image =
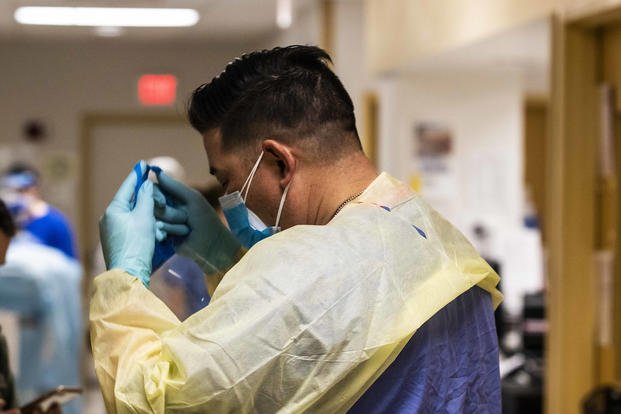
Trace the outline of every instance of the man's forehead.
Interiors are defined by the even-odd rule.
[[[224,174],[233,174],[239,171],[243,171],[243,163],[239,153],[236,151],[226,150],[225,152],[222,148],[222,136],[219,129],[213,129],[215,130],[210,130],[203,134],[204,147],[206,151],[211,175]]]
[[[219,128],[215,128],[206,131],[202,134],[205,147],[206,151],[217,150],[221,150],[222,137],[221,132]]]
[[[218,129],[209,130],[202,134],[203,139],[203,143],[207,156],[209,164],[212,169],[217,168],[218,160],[222,158],[221,155],[221,135]]]
[[[246,164],[251,161],[248,157],[247,150],[238,148],[236,149],[230,149],[224,150],[222,146],[222,134],[220,129],[212,129],[203,133],[203,142],[207,154],[210,170],[214,170],[222,172],[234,172],[238,171],[245,172]],[[261,151],[259,150],[257,154]]]

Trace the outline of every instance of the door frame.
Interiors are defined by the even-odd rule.
[[[604,293],[598,285],[600,276],[596,268],[597,252],[600,242],[602,207],[601,180],[598,167],[598,151],[601,132],[599,86],[603,80],[600,29],[605,25],[621,21],[621,5],[613,10],[574,17],[552,16],[552,55],[550,115],[550,139],[547,149],[547,205],[545,213],[548,255],[547,270],[548,277],[547,304],[548,333],[546,343],[545,413],[580,414],[582,400],[594,387],[607,381],[607,368],[612,355],[598,344],[598,305]]]
[[[166,126],[187,125],[187,120],[180,114],[173,111],[132,111],[130,112],[92,112],[86,113],[82,116],[79,148],[80,160],[80,179],[78,200],[80,204],[79,225],[79,234],[81,258],[86,270],[89,271],[91,260],[88,242],[96,231],[98,226],[89,219],[89,213],[92,207],[90,193],[93,189],[89,187],[91,182],[93,172],[91,168],[93,164],[92,153],[92,142],[95,129],[104,126],[113,126],[158,125]],[[88,287],[85,282],[85,292],[88,292]]]

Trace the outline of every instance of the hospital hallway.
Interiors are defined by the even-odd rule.
[[[343,275],[372,270],[373,266],[347,265],[356,247],[386,239],[348,235],[313,245],[317,223],[330,235],[342,214],[365,202],[379,208],[378,220],[400,214],[400,204],[421,202],[419,222],[407,217],[412,244],[393,243],[398,254],[382,256],[381,265],[394,270],[389,260],[454,260],[469,283],[466,289],[442,271],[414,267],[407,275],[446,276],[445,282],[427,290],[424,303],[399,307],[413,327],[404,335],[401,323],[375,324],[396,314],[382,311],[414,297],[384,279],[372,293],[388,292],[391,285],[399,294],[367,298],[356,319],[348,307],[333,319],[334,328],[307,340],[335,341],[334,360],[352,362],[353,357],[338,359],[356,340],[337,341],[337,327],[385,345],[382,364],[363,352],[373,364],[373,372],[350,367],[361,379],[329,388],[327,379],[307,401],[326,403],[342,392],[345,412],[370,401],[368,389],[386,396],[405,392],[407,380],[385,389],[383,380],[411,362],[405,352],[421,353],[419,364],[437,361],[415,347],[452,305],[460,306],[470,288],[485,287],[494,306],[493,339],[477,357],[492,359],[499,374],[484,392],[497,397],[503,413],[595,414],[621,411],[621,233],[619,177],[621,173],[621,0],[481,0],[476,2],[437,0],[2,0],[0,6],[0,209],[10,220],[0,220],[0,253],[7,252],[0,269],[0,412],[21,406],[55,389],[47,402],[62,401],[64,414],[105,414],[104,393],[119,396],[113,386],[132,379],[102,374],[121,358],[110,349],[135,352],[128,361],[146,365],[144,352],[165,362],[171,378],[188,374],[172,386],[161,364],[139,389],[126,406],[146,404],[156,412],[180,398],[190,371],[218,367],[217,385],[257,380],[240,377],[249,360],[277,349],[270,341],[285,338],[300,346],[293,332],[309,330],[312,323],[296,323],[329,303],[330,295],[350,286]],[[108,208],[120,188],[129,188],[123,208],[134,212],[141,191],[152,191],[153,201],[148,271],[133,278],[107,299],[115,304],[138,278],[147,288],[118,320],[95,289],[98,276],[112,277],[107,268],[120,247],[142,253],[131,221],[111,220]],[[296,73],[285,65],[282,74],[239,64],[278,47],[302,58],[304,70],[330,69],[342,83],[346,111],[340,110],[338,94],[307,94],[307,104],[296,106],[299,89],[275,83]],[[355,132],[380,192],[392,185],[401,192],[376,203],[363,187],[341,192],[339,186],[364,168],[346,168],[318,183],[344,145],[331,128],[349,122],[319,122],[344,112],[355,116]],[[331,140],[304,143],[320,152],[306,159],[295,149],[296,167],[288,171],[278,151],[306,134],[284,134],[294,123],[270,124],[297,111],[309,115],[325,101],[333,105],[304,130],[312,139],[329,133]],[[215,230],[201,239],[202,244],[232,250],[230,266],[220,268],[188,246],[196,214],[178,194],[199,194]],[[327,220],[285,228],[302,214],[300,186],[310,183],[338,199]],[[216,325],[196,323],[207,313],[226,310],[232,322],[226,334],[241,335],[256,347],[239,357],[199,329]],[[247,140],[246,116],[260,117],[270,113],[255,154],[239,157],[221,142],[225,130]],[[252,283],[239,307],[212,307],[211,297],[229,297],[239,268],[260,274]],[[225,106],[256,75],[266,76],[250,97],[288,105],[269,113],[264,105]],[[157,346],[140,348],[140,340],[114,343],[114,332],[152,320],[158,321],[145,330]],[[254,247],[250,237],[276,242],[306,228],[305,238],[283,245],[287,255]],[[239,321],[249,308],[262,318],[261,329],[282,318],[282,329],[263,336]],[[281,397],[299,385],[271,373],[260,384]],[[332,260],[343,268],[328,285],[312,279],[314,269],[326,269]],[[280,291],[294,316],[258,306],[266,297],[275,308]],[[160,170],[191,192],[162,190]],[[314,177],[299,179],[317,154],[326,158]],[[264,263],[287,268],[263,287]],[[452,393],[427,391],[414,402],[455,398]],[[197,342],[172,358],[182,331]],[[234,264],[255,251],[270,258],[237,268]],[[388,338],[353,325],[368,317]],[[308,190],[309,209],[329,203]],[[257,384],[248,406],[266,404]],[[313,257],[303,272],[294,272],[298,257]],[[212,105],[221,106],[218,122],[206,123]],[[453,251],[427,247],[441,238]],[[234,207],[243,215],[241,231],[235,225]],[[325,380],[319,369],[304,385]],[[320,257],[308,246],[333,248]],[[244,170],[238,177],[225,170],[233,165]],[[410,191],[413,195],[398,205],[389,204]],[[360,232],[376,223],[365,216]],[[105,303],[91,312],[100,319],[89,321],[91,305]],[[289,177],[269,182],[276,170]],[[234,362],[215,359],[221,350]],[[179,362],[192,354],[196,365]],[[237,87],[225,83],[239,75]],[[369,249],[359,260],[375,257]],[[435,375],[447,374],[434,363]],[[282,363],[279,373],[296,363]],[[462,376],[471,381],[477,369]]]

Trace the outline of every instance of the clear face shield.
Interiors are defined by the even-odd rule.
[[[170,236],[162,241],[156,241],[152,263],[153,270],[149,289],[169,307],[180,320],[184,320],[191,315],[205,307],[209,303],[210,295],[206,285],[205,274],[197,264],[191,259],[176,253],[176,249],[183,241],[182,237]],[[141,173],[140,163],[133,167],[138,179],[133,193],[137,194],[143,182],[149,179],[155,180],[156,174],[149,174],[151,171],[155,173],[166,171],[155,165],[149,165],[145,173]],[[173,205],[172,201],[167,199],[166,204]]]
[[[175,253],[175,248],[181,241],[173,237],[164,241],[156,243],[153,264],[150,288],[177,316],[180,320],[184,320],[196,312],[207,306],[216,287],[209,284],[209,280],[199,266],[191,258]],[[265,153],[261,152],[244,184],[240,190],[220,197],[219,201],[231,232],[244,247],[249,248],[258,242],[280,231],[279,222],[288,191],[289,185],[285,188],[279,204],[275,225],[268,226],[254,213],[246,207],[245,202],[253,179]],[[158,167],[149,167],[156,171]],[[141,180],[146,179],[147,173]],[[135,173],[140,174],[139,170]]]
[[[210,292],[207,286],[206,275],[196,263],[191,259],[185,256],[175,253],[158,268],[152,273],[149,289],[171,309],[178,319],[182,321],[202,309],[209,304],[210,298],[213,291]]]

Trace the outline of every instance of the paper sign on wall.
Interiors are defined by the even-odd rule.
[[[429,122],[420,122],[415,125],[414,132],[414,156],[416,168],[420,177],[422,194],[436,209],[443,210],[443,206],[449,209],[457,193],[457,187],[454,157],[454,139],[452,131],[442,124]]]

